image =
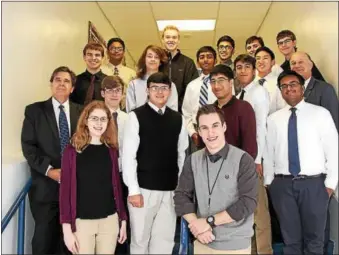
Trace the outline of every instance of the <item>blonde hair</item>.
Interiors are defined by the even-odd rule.
[[[176,30],[178,33],[178,37],[180,40],[180,32],[178,28],[176,26],[172,25],[169,25],[165,27],[162,34],[162,38],[164,38],[164,33],[168,30]]]

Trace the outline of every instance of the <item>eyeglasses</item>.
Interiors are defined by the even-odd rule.
[[[149,88],[152,92],[161,92],[159,91],[163,92],[167,92],[171,89],[170,88],[169,86],[153,86]]]
[[[228,45],[220,45],[218,48],[219,52],[221,50],[231,50],[234,48],[232,46]]]
[[[110,50],[110,52],[123,52],[123,47],[111,47]]]
[[[298,82],[294,81],[295,82],[292,82],[288,84],[282,84],[278,87],[282,90],[286,90],[289,86],[291,88],[295,88],[300,85],[302,85]]]
[[[213,86],[217,84],[222,84],[226,82],[224,81],[229,81],[229,79],[227,78],[220,78],[216,79],[212,79],[210,80],[210,84]]]
[[[103,90],[106,91],[104,92],[111,95],[114,94],[121,94],[122,92],[122,88],[117,88],[113,89],[107,89]]]
[[[108,122],[108,118],[106,117],[102,117],[100,118],[96,116],[89,116],[88,119],[90,121],[97,123],[100,121],[100,122],[104,123]]]
[[[283,41],[278,41],[277,45],[278,43],[278,46],[283,46],[281,45],[287,44],[293,41],[291,40],[293,39],[287,39]]]

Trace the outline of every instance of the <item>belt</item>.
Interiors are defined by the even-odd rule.
[[[309,179],[323,177],[326,175],[322,173],[321,174],[313,175],[299,175],[295,176],[291,175],[277,174],[276,173],[275,178],[290,179],[294,180],[305,179]]]

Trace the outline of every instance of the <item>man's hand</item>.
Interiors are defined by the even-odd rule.
[[[52,168],[48,170],[47,175],[50,178],[58,182],[60,182],[61,171],[60,167],[59,169],[57,169]]]
[[[197,236],[198,241],[203,244],[207,244],[210,243],[215,240],[215,236],[213,234],[211,230],[209,230]]]
[[[137,194],[137,195],[128,196],[128,201],[133,207],[142,208],[144,206],[144,202],[143,197],[141,194]]]
[[[192,136],[192,139],[196,147],[199,147],[200,145],[199,135],[196,133],[195,132]]]
[[[263,171],[262,164],[255,164],[256,166],[256,171],[259,177],[262,177],[263,175]]]
[[[205,232],[209,230],[212,230],[211,226],[208,224],[205,218],[200,218],[191,222],[188,226],[193,235],[196,237],[200,234]]]
[[[327,192],[329,196],[330,197],[331,197],[334,191],[332,191],[334,190],[330,188],[326,188]]]

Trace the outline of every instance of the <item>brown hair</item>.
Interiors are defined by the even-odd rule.
[[[178,37],[180,40],[180,32],[178,28],[176,26],[172,25],[169,25],[165,27],[162,34],[162,38],[164,38],[164,35],[165,31],[170,30],[176,30],[178,33]]]
[[[90,42],[87,44],[86,45],[83,50],[83,56],[87,55],[86,54],[86,51],[89,50],[95,50],[100,51],[100,52],[103,58],[104,56],[104,48],[101,44],[94,42]]]
[[[208,104],[210,105],[205,105],[199,108],[198,113],[197,111],[196,119],[198,127],[199,127],[199,119],[201,115],[206,115],[215,113],[218,114],[219,117],[222,125],[223,124],[225,123],[225,119],[222,110],[221,110],[212,104]]]
[[[161,71],[166,63],[168,62],[168,58],[166,53],[164,49],[163,49],[158,46],[154,45],[150,45],[146,47],[138,61],[137,66],[137,77],[141,79],[144,77],[147,71],[146,64],[146,58],[147,52],[149,49],[156,53],[159,56],[160,62],[159,70],[157,71]]]
[[[123,81],[120,77],[115,75],[116,76],[107,76],[102,80],[101,85],[101,90],[109,89],[113,89],[118,87],[121,86],[122,88],[122,92],[123,94],[125,85]]]
[[[88,118],[90,114],[96,109],[101,109],[105,111],[107,115],[108,121],[107,127],[105,131],[102,135],[100,139],[102,143],[106,144],[106,146],[114,148],[118,148],[117,129],[111,115],[110,111],[103,101],[94,100],[85,107],[82,112],[79,118],[77,125],[76,131],[72,137],[70,142],[75,149],[79,152],[83,151],[91,141],[91,138],[87,124]]]
[[[69,73],[69,74],[71,78],[71,82],[73,87],[75,86],[76,81],[76,77],[75,73],[66,66],[61,66],[57,68],[56,68],[53,72],[50,78],[50,82],[54,82],[53,81],[56,75],[60,72],[65,72]]]

